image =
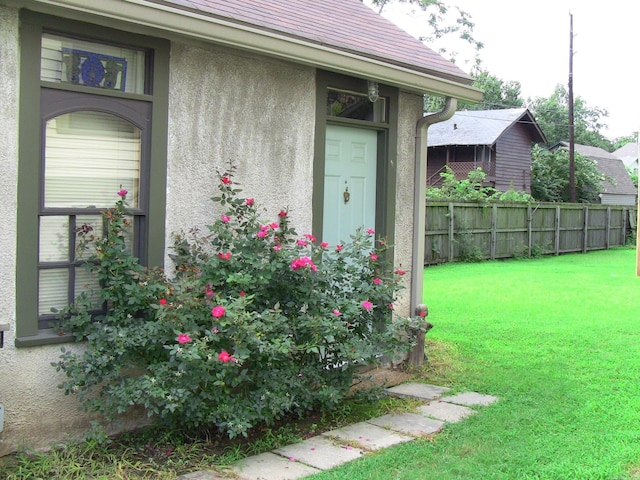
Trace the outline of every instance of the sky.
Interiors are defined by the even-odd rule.
[[[573,77],[574,97],[581,97],[588,107],[606,109],[610,115],[603,121],[609,126],[601,132],[610,139],[631,134],[640,128],[640,3],[636,0],[609,0],[605,2],[592,0],[537,0],[533,2],[521,0],[443,0],[450,7],[457,6],[471,15],[475,38],[485,44],[480,54],[483,69],[505,81],[520,81],[523,98],[551,96],[557,84],[568,85],[569,69],[570,12],[573,16]],[[382,14],[416,37],[428,35],[424,17],[419,9],[396,3],[386,6]],[[470,53],[469,46],[448,39],[458,53],[456,64],[468,74],[472,66],[464,60]]]

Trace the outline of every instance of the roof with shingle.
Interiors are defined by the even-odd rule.
[[[366,56],[372,59],[448,78],[454,81],[469,84],[473,81],[466,73],[393,23],[386,19],[358,0],[161,0],[156,0],[156,4],[169,5],[185,12],[193,12],[285,35],[293,39],[299,39]]]
[[[638,163],[638,159],[639,147],[636,142],[630,142],[621,147],[613,152],[613,155],[621,159],[627,168],[637,169]]]
[[[430,126],[427,137],[429,147],[451,145],[493,145],[506,131],[519,122],[527,126],[531,132],[534,142],[545,142],[545,137],[529,110],[525,108],[515,108],[513,109],[457,111],[449,120]]]
[[[614,183],[605,179],[603,186],[603,193],[627,195],[635,195],[639,192],[633,183],[627,170],[622,160],[614,155],[601,148],[578,144],[574,144],[574,148],[575,152],[585,157],[595,161],[597,170],[607,177],[613,179]],[[558,146],[568,148],[568,142],[559,142],[552,149]]]

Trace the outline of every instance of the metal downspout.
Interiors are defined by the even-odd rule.
[[[438,112],[424,116],[416,124],[414,172],[414,204],[413,227],[413,248],[411,278],[411,294],[410,307],[411,315],[417,315],[422,307],[423,281],[423,270],[425,246],[425,225],[426,203],[425,197],[426,183],[427,141],[427,130],[430,125],[450,119],[456,111],[457,105],[457,98],[447,97],[444,108]]]

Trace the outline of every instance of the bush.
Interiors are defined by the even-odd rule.
[[[270,423],[285,415],[334,406],[347,395],[359,365],[381,361],[381,356],[403,355],[411,346],[411,332],[423,327],[422,318],[399,318],[392,310],[404,271],[387,267],[388,247],[383,239],[376,240],[374,230],[358,231],[347,244],[330,246],[308,234],[299,237],[289,224],[287,210],[280,211],[277,222],[261,222],[254,199],[240,197],[241,190],[235,187],[231,170],[220,175],[220,195],[211,199],[226,212],[213,222],[206,235],[196,230],[175,235],[173,259],[177,270],[171,279],[161,271],[144,269],[126,249],[128,223],[125,190],[114,208],[104,213],[105,235],[101,238],[85,233],[83,240],[95,252],[89,265],[98,275],[101,288],[98,294],[105,307],[102,317],[93,318],[87,296],[61,314],[60,329],[74,334],[85,345],[80,354],[63,348],[60,360],[53,365],[68,377],[61,386],[67,394],[78,394],[87,410],[101,414],[108,420],[134,406],[143,406],[148,414],[172,427],[216,426],[231,437],[245,434],[258,423]]]
[[[443,179],[442,188],[428,187],[426,190],[426,198],[429,200],[444,201],[469,201],[476,202],[529,203],[533,201],[533,197],[525,192],[514,190],[513,186],[506,192],[501,192],[492,187],[484,187],[483,183],[486,177],[486,173],[479,167],[469,172],[466,179],[458,180],[452,169],[447,165],[444,172],[439,173]]]

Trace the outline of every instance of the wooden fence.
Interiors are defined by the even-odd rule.
[[[628,206],[542,203],[538,204],[483,204],[459,202],[442,202],[428,201],[426,215],[425,250],[424,265],[463,260],[498,259],[519,256],[533,256],[605,249],[625,244],[629,235],[634,237],[637,221],[637,208]]]

